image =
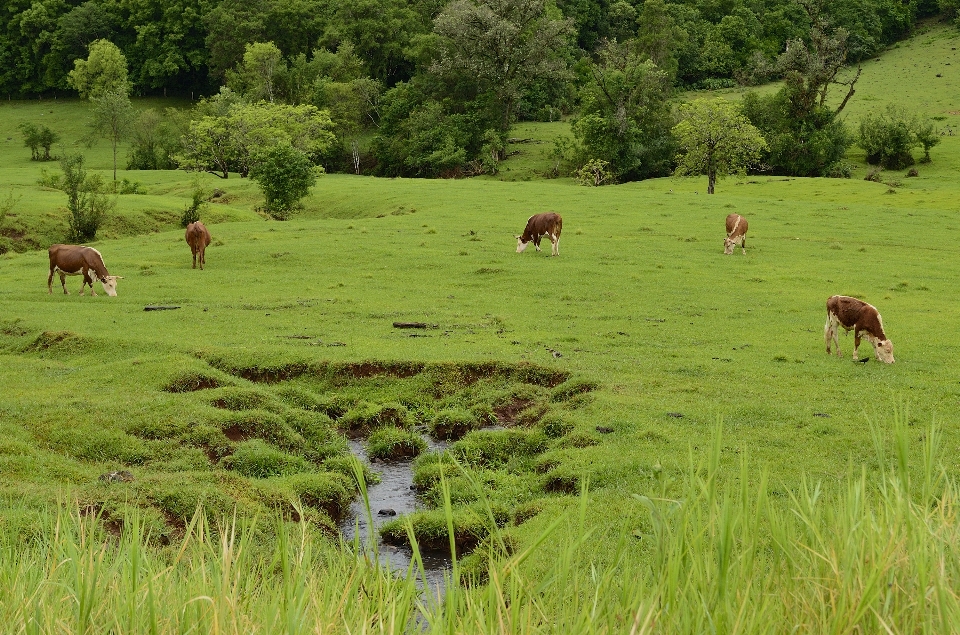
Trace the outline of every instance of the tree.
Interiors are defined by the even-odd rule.
[[[680,148],[676,172],[678,176],[704,174],[708,177],[707,194],[713,194],[716,178],[735,173],[742,173],[757,162],[767,145],[760,133],[740,111],[737,106],[723,99],[708,100],[699,99],[679,107],[680,121],[673,129]]]
[[[111,142],[113,161],[113,180],[117,181],[117,148],[119,143],[127,134],[133,121],[134,113],[129,97],[124,92],[116,91],[110,91],[91,98],[94,106],[91,128],[94,133],[106,138]]]
[[[515,106],[525,88],[539,78],[561,81],[568,75],[565,53],[572,30],[572,21],[551,18],[543,0],[453,0],[435,20],[435,30],[442,38],[441,57],[432,70],[441,76],[470,78],[480,92],[493,94],[499,113],[499,127],[504,133],[509,129]]]
[[[670,87],[668,76],[644,55],[637,52],[632,43],[621,44],[613,42],[604,45],[599,54],[600,60],[591,67],[591,80],[581,92],[581,114],[572,123],[572,130],[578,145],[577,158],[578,167],[592,160],[604,160],[616,180],[631,180],[668,175],[675,148],[670,132],[671,116],[666,100]]]
[[[67,194],[69,215],[68,222],[69,231],[68,238],[73,242],[80,243],[94,239],[103,219],[113,206],[104,189],[102,180],[99,174],[88,175],[84,167],[84,158],[82,154],[64,155],[59,161],[64,175],[59,187]]]
[[[940,141],[931,122],[909,113],[904,108],[890,104],[883,113],[869,112],[861,119],[857,144],[865,150],[867,161],[872,164],[877,164],[888,169],[901,169],[915,163],[911,150],[918,146],[923,147],[925,153],[921,161],[925,163],[930,161],[929,150]]]
[[[90,52],[87,60],[77,59],[74,63],[74,70],[69,73],[68,80],[71,86],[77,90],[81,98],[90,99],[98,98],[106,93],[120,93],[126,96],[130,91],[126,58],[117,46],[107,40],[98,40],[90,44]]]
[[[263,153],[251,172],[251,178],[257,181],[264,193],[268,212],[277,220],[286,220],[291,212],[298,206],[299,201],[309,193],[309,189],[315,184],[317,178],[315,169],[307,154],[287,143],[281,143]]]
[[[178,166],[174,157],[182,151],[183,146],[181,138],[187,131],[190,123],[185,112],[171,108],[163,112],[150,108],[140,112],[135,121],[130,133],[131,147],[127,170],[159,170],[174,169]]]
[[[36,125],[30,122],[22,122],[18,126],[24,137],[24,146],[31,148],[31,160],[38,161],[49,161],[55,159],[50,155],[51,146],[60,139],[60,135],[44,125]]]
[[[283,72],[285,68],[279,48],[272,42],[257,42],[247,45],[243,56],[243,60],[235,76],[243,85],[242,93],[250,101],[266,100],[270,102],[274,102],[274,88],[278,73]]]

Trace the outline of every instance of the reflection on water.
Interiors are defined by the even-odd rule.
[[[380,538],[378,529],[385,523],[401,515],[415,511],[420,506],[413,485],[412,461],[375,462],[370,467],[381,476],[380,483],[368,486],[367,492],[373,520],[378,562],[405,576],[412,558],[412,551],[408,548],[385,544]],[[451,559],[445,552],[421,551],[425,579],[419,581],[423,587],[441,593],[444,586],[444,575],[450,573]],[[362,499],[351,504],[350,515],[340,526],[345,540],[350,544],[357,538],[362,548],[369,549],[370,539],[370,529],[367,515]],[[369,462],[362,440],[348,440],[351,452],[362,461]],[[427,439],[429,450],[443,450],[447,445]],[[381,511],[392,510],[396,515],[381,515]]]

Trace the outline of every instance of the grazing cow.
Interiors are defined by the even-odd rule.
[[[874,348],[878,360],[887,363],[894,363],[893,345],[884,333],[881,316],[874,306],[853,297],[834,295],[827,300],[827,317],[824,332],[827,353],[831,353],[831,342],[836,343],[836,356],[841,357],[838,333],[838,327],[842,326],[848,332],[853,328],[855,335],[853,359],[858,361],[858,350],[861,340],[861,335],[867,339]]]
[[[559,214],[552,212],[547,212],[534,215],[529,218],[522,235],[516,237],[518,241],[517,253],[522,253],[529,242],[533,241],[537,251],[541,251],[540,246],[541,237],[545,235],[550,239],[552,247],[552,255],[559,256],[559,241],[562,228],[562,219]]]
[[[199,260],[201,271],[205,262],[205,248],[210,244],[211,240],[210,234],[202,222],[197,221],[186,226],[185,239],[191,249],[193,256],[193,268],[196,268],[199,255]]]
[[[52,281],[55,272],[59,274],[64,294],[68,294],[65,285],[65,275],[82,275],[83,279],[81,286],[80,295],[84,295],[84,287],[89,285],[93,296],[97,296],[93,287],[93,278],[99,280],[108,296],[117,296],[116,283],[123,277],[110,275],[103,262],[102,256],[98,250],[89,247],[74,245],[54,244],[48,250],[50,266],[50,272],[48,278],[48,293],[52,293]]]
[[[745,238],[748,228],[748,223],[746,219],[739,214],[731,213],[726,218],[726,237],[724,241],[724,254],[731,255],[734,251],[736,245],[740,245],[745,256]]]

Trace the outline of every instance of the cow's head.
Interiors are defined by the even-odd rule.
[[[732,255],[736,244],[736,241],[728,237],[724,239],[724,255]]]
[[[893,354],[893,343],[888,339],[884,340],[879,340],[874,343],[875,350],[878,360],[889,364],[894,363],[895,360]]]
[[[517,247],[517,253],[522,253],[526,248],[529,241],[525,242],[522,240],[522,236],[515,236],[518,242]]]
[[[108,296],[115,297],[117,294],[116,288],[117,284],[117,280],[122,279],[124,277],[108,275],[100,280],[104,290]]]

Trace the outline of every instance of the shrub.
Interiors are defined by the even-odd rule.
[[[80,243],[94,239],[98,230],[106,215],[113,208],[113,202],[107,197],[102,178],[99,174],[88,175],[84,167],[84,158],[82,154],[64,155],[59,161],[64,175],[59,187],[68,195],[69,224],[69,240]]]
[[[317,173],[307,154],[285,142],[267,151],[250,171],[250,177],[260,185],[266,200],[266,209],[271,216],[278,220],[286,220],[294,209],[299,205],[299,201],[308,194],[310,188],[316,183]]]
[[[427,445],[423,438],[415,432],[390,427],[386,427],[377,430],[370,435],[367,442],[367,452],[370,457],[381,460],[395,460],[416,457],[426,449]]]
[[[190,204],[184,208],[181,218],[181,226],[186,227],[192,223],[199,221],[201,216],[201,211],[207,206],[207,195],[199,180],[200,179],[196,179],[193,184],[192,199]]]
[[[253,439],[239,444],[233,454],[224,460],[227,467],[247,477],[260,478],[288,475],[311,470],[310,464],[303,458],[286,453],[258,439]]]
[[[889,169],[901,169],[914,163],[912,150],[917,147],[922,147],[925,153],[922,162],[930,162],[929,150],[940,141],[932,123],[893,105],[889,105],[884,113],[869,113],[861,119],[857,144],[865,150],[868,162]]]
[[[17,126],[22,132],[24,139],[24,146],[31,148],[31,160],[36,161],[50,161],[55,159],[50,153],[51,146],[59,141],[60,136],[49,128],[42,124],[38,126],[29,122],[22,122]]]
[[[435,438],[458,440],[470,431],[479,427],[479,422],[473,412],[458,408],[449,408],[441,411],[436,414],[430,424],[430,433]]]

